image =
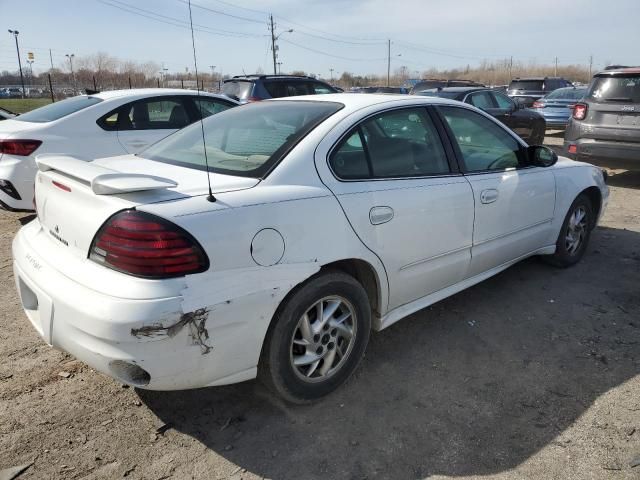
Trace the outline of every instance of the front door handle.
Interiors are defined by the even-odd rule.
[[[378,206],[371,208],[369,215],[370,221],[372,225],[378,225],[386,223],[393,219],[394,215],[394,211],[391,207],[385,206]]]
[[[481,192],[480,199],[483,204],[489,204],[495,202],[498,198],[499,195],[498,190],[494,189],[486,189]]]

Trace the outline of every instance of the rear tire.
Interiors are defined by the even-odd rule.
[[[349,275],[339,271],[330,271],[313,277],[294,291],[279,308],[275,315],[264,344],[259,367],[258,376],[269,388],[289,402],[298,404],[309,403],[334,391],[350,377],[362,360],[369,338],[371,323],[371,309],[367,295],[362,285]]]
[[[574,201],[568,211],[561,228],[556,244],[556,250],[555,254],[542,257],[545,261],[557,267],[564,268],[574,265],[580,261],[584,254],[588,245],[591,232],[595,224],[593,209],[590,199],[584,194],[580,194]]]

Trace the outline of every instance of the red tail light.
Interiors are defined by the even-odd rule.
[[[0,140],[0,153],[11,155],[24,156],[28,156],[32,154],[42,143],[41,141],[37,140]]]
[[[109,218],[97,233],[92,243],[89,256],[91,260],[118,271],[140,277],[157,279],[181,276],[206,271],[209,266],[208,258],[196,240],[186,231],[170,222],[150,214],[132,210],[126,210],[118,213]]]
[[[588,106],[585,104],[578,103],[574,105],[573,110],[573,119],[578,120],[583,120],[586,118]]]
[[[263,100],[259,97],[252,96],[247,98],[247,102],[253,102],[259,101]]]
[[[539,101],[534,101],[533,105],[532,103],[532,108],[544,108],[544,103],[543,103]]]
[[[568,147],[568,153],[573,154],[577,154],[577,145],[575,144],[570,144]]]

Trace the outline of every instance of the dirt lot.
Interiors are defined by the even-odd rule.
[[[640,439],[640,172],[614,171],[609,208],[583,262],[570,270],[556,270],[532,258],[477,286],[422,311],[372,338],[365,361],[353,379],[337,393],[312,407],[286,407],[255,382],[220,388],[168,393],[138,391],[125,387],[43,344],[22,313],[14,288],[10,256],[10,241],[26,215],[0,213],[0,260],[2,297],[0,319],[0,469],[34,462],[21,478],[164,478],[407,479],[440,478],[545,479],[640,479]]]

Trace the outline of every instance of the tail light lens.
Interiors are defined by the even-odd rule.
[[[150,214],[133,210],[126,210],[118,213],[109,218],[96,234],[91,246],[89,258],[98,263],[118,271],[140,277],[154,279],[169,278],[202,272],[208,269],[209,261],[202,248],[194,238],[185,230],[170,222]]]
[[[586,118],[588,106],[584,104],[579,103],[574,105],[573,110],[573,119],[578,120],[583,120]]]
[[[538,101],[534,101],[533,105],[532,103],[532,108],[543,108],[544,106],[544,104],[542,102]]]
[[[22,156],[28,156],[32,154],[42,143],[42,141],[36,140],[0,140],[0,153],[11,155]]]

